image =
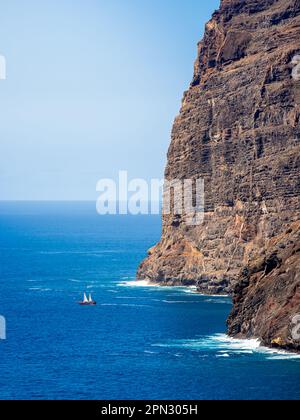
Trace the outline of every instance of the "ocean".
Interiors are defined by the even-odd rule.
[[[0,315],[6,319],[6,340],[0,340],[0,399],[90,399],[94,400],[129,399],[185,399],[189,400],[248,399],[300,399],[300,356],[260,348],[256,340],[232,340],[226,336],[226,318],[231,309],[231,298],[201,296],[187,288],[161,288],[134,281],[137,266],[146,255],[147,250],[159,240],[161,229],[160,216],[97,216],[94,203],[1,203],[0,208]],[[91,293],[97,302],[96,307],[82,307],[78,305],[84,292]]]

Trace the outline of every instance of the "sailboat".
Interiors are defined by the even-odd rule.
[[[85,292],[84,294],[83,301],[79,302],[80,305],[85,306],[94,306],[96,305],[96,301],[94,301],[91,294],[90,293],[88,298]]]

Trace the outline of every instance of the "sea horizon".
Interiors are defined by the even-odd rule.
[[[150,247],[159,240],[161,232],[161,218],[148,216],[118,216],[100,217],[94,212],[82,212],[81,204],[74,215],[68,206],[56,214],[49,211],[32,214],[20,214],[17,208],[9,215],[0,212],[0,284],[2,292],[0,302],[0,314],[6,317],[7,339],[0,344],[1,360],[0,399],[164,399],[298,399],[300,395],[297,387],[300,364],[299,356],[260,348],[256,340],[232,340],[226,334],[226,319],[232,307],[231,297],[200,296],[188,288],[153,287],[136,283],[136,269]],[[97,302],[97,307],[83,308],[78,305],[84,292],[90,293]],[[79,375],[82,368],[87,372],[87,376]],[[238,373],[240,379],[237,384],[235,377]],[[174,373],[180,381],[174,381]]]

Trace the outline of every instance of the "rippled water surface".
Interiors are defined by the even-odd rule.
[[[225,336],[225,321],[231,307],[230,298],[198,296],[192,289],[148,287],[146,283],[133,283],[136,268],[150,247],[160,239],[160,217],[100,217],[95,215],[93,204],[5,204],[0,205],[0,315],[5,316],[7,324],[7,341],[0,341],[0,399],[189,399],[298,399],[300,395],[300,359],[296,356],[260,348],[256,341],[232,340]],[[77,304],[84,291],[91,292],[99,304],[95,307],[81,307]]]

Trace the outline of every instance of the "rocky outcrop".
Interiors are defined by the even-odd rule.
[[[202,293],[231,293],[244,267],[252,267],[253,261],[264,261],[273,245],[274,238],[285,233],[292,224],[300,219],[300,124],[299,83],[292,78],[293,58],[300,50],[300,0],[223,0],[220,7],[206,26],[204,38],[199,45],[193,80],[189,89],[184,95],[181,111],[174,123],[165,176],[167,180],[178,180],[203,178],[205,182],[205,220],[200,226],[190,226],[186,221],[185,215],[175,214],[163,216],[163,230],[161,242],[150,250],[148,258],[140,265],[137,278],[170,285],[185,284],[196,284]],[[291,260],[282,255],[282,264],[288,264]],[[241,331],[246,331],[245,325],[241,323]]]
[[[241,277],[234,291],[234,307],[228,320],[229,333],[234,337],[244,337],[248,338],[259,337],[264,345],[283,348],[294,351],[300,351],[300,222],[291,225],[290,229],[272,240],[265,251],[265,256],[251,262],[251,264],[242,271]]]

